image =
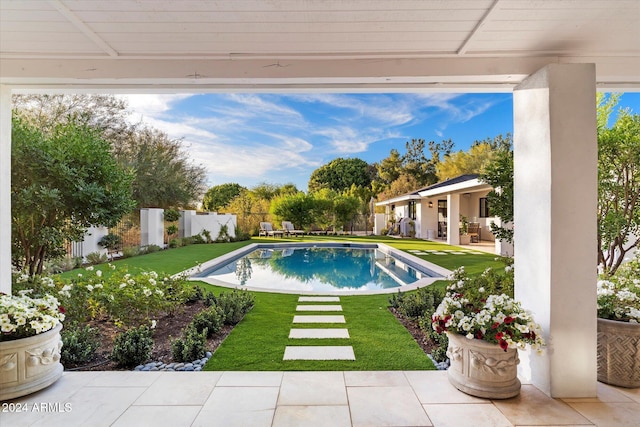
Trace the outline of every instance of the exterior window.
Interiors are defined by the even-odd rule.
[[[414,201],[410,201],[408,207],[408,215],[410,219],[415,220],[416,218],[416,202]]]
[[[479,207],[479,217],[483,218],[490,217],[490,213],[489,204],[487,198],[480,198],[479,201],[480,206]]]

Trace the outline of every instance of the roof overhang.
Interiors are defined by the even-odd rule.
[[[476,178],[470,180],[449,185],[441,186],[437,188],[424,190],[417,193],[423,198],[428,198],[446,194],[468,193],[484,191],[489,191],[492,187],[488,184],[482,182]]]
[[[376,206],[384,206],[397,203],[421,200],[422,197],[416,194],[408,194],[410,195],[405,195],[399,196],[389,199],[382,201],[376,203]]]

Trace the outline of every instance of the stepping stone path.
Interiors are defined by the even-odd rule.
[[[285,348],[283,360],[355,360],[355,355],[352,346],[310,346],[292,345]],[[342,328],[292,328],[289,335],[289,339],[350,339],[348,329]],[[298,303],[314,303],[312,304],[298,304],[295,312],[341,312],[343,306],[323,303],[340,302],[340,297],[310,297],[302,296],[298,298]],[[293,324],[311,324],[315,323],[332,324],[342,324],[346,323],[344,315],[294,315]]]

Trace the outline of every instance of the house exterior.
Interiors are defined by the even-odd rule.
[[[451,245],[468,244],[467,240],[460,232],[463,217],[468,223],[477,223],[479,227],[479,240],[485,242],[496,242],[496,254],[513,255],[512,246],[496,240],[490,228],[491,223],[500,224],[500,219],[491,215],[487,197],[488,193],[492,190],[491,186],[480,181],[477,174],[465,174],[390,199],[379,201],[376,205],[385,207],[385,212],[376,222],[376,234],[381,234],[382,228],[388,228],[392,223],[396,233],[409,236],[413,234],[417,238],[432,240],[442,240]],[[454,234],[448,230],[457,230]]]

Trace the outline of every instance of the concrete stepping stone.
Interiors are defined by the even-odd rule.
[[[415,252],[414,255],[429,255],[429,253],[427,252]]]
[[[287,346],[285,349],[283,360],[355,360],[355,355],[352,346]]]
[[[296,315],[293,319],[293,323],[346,323],[344,315]]]
[[[322,297],[304,296],[300,296],[298,300],[298,302],[339,302],[341,298],[337,297]]]
[[[453,251],[455,252],[450,252],[451,254],[460,255],[465,255],[466,253],[467,252]]]
[[[346,339],[351,338],[349,334],[348,329],[336,328],[318,328],[314,329],[310,328],[303,329],[291,329],[288,339],[328,339],[337,338],[341,339],[346,338]]]
[[[448,255],[448,253],[446,252],[433,252],[434,255]]]
[[[299,305],[296,307],[296,311],[342,311],[342,306],[340,305]]]

